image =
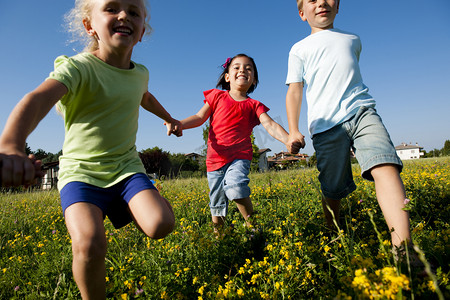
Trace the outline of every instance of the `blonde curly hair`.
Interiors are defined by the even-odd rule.
[[[75,0],[75,5],[64,17],[66,24],[68,32],[72,34],[71,42],[79,42],[85,47],[83,51],[93,51],[98,49],[98,41],[93,37],[88,35],[83,24],[83,20],[91,20],[91,13],[93,4],[93,0]],[[149,23],[150,19],[150,15],[148,11],[148,4],[147,0],[141,0],[145,11],[144,25],[145,29],[145,35],[149,35],[151,33],[152,29]]]

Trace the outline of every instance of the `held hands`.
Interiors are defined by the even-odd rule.
[[[296,154],[298,153],[300,149],[305,147],[305,143],[304,136],[299,132],[289,133],[289,138],[287,143],[286,146],[288,150],[291,154]]]
[[[172,133],[173,134],[178,137],[181,137],[182,135],[182,127],[181,122],[177,120],[172,118],[169,123],[168,121],[164,122],[164,126],[165,124],[167,128],[167,134],[169,137]]]
[[[41,169],[41,160],[36,160],[35,156],[31,153],[27,158],[26,154],[20,151],[5,151],[5,149],[0,149],[0,185],[4,187],[14,187],[23,185],[26,187],[35,184],[37,178],[45,176]]]

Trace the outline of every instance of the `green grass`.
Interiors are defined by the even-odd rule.
[[[330,236],[326,233],[318,189],[317,170],[310,169],[251,174],[252,201],[257,212],[255,232],[244,228],[242,217],[231,203],[224,236],[216,240],[212,229],[208,204],[208,188],[206,179],[184,179],[156,182],[160,191],[173,205],[177,220],[175,231],[163,240],[149,240],[131,224],[117,231],[106,219],[108,250],[106,261],[108,297],[112,299],[208,299],[221,298],[238,299],[318,299],[322,298],[353,299],[424,299],[450,298],[450,244],[448,240],[450,235],[450,158],[418,160],[406,163],[402,175],[410,202],[411,227],[413,239],[428,261],[438,268],[435,278],[420,278],[406,269],[396,265],[390,252],[390,235],[376,201],[373,184],[360,179],[358,167],[353,168],[358,189],[342,202],[342,234]],[[40,192],[1,194],[0,207],[0,299],[80,299],[71,271],[71,246],[60,208],[58,192]]]

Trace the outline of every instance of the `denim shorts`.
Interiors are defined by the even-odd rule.
[[[210,190],[210,204],[209,204],[212,216],[226,216],[228,209],[228,204],[230,200],[246,198],[250,196],[249,180],[248,176],[250,169],[250,160],[238,159],[225,165],[219,169],[211,172],[207,172],[207,176]]]
[[[103,217],[107,216],[115,228],[123,227],[133,220],[128,207],[128,202],[139,192],[146,189],[156,189],[148,177],[142,173],[137,173],[126,178],[120,182],[108,188],[103,188],[81,182],[71,182],[65,185],[60,192],[61,202],[63,213],[72,204],[80,202],[87,202],[95,205],[103,211]]]
[[[340,199],[345,197],[357,188],[352,176],[350,149],[352,149],[361,168],[361,174],[363,178],[373,181],[370,171],[373,167],[384,164],[392,164],[397,166],[400,172],[403,166],[388,133],[379,116],[374,108],[361,107],[351,119],[326,131],[313,136],[313,145],[316,152],[317,160],[317,167],[319,171],[319,180],[321,184],[322,193],[327,197],[333,199]]]

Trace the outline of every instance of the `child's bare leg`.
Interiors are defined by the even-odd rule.
[[[237,199],[233,200],[236,204],[238,209],[246,221],[246,225],[248,226],[251,225],[248,221],[248,219],[252,216],[253,212],[253,206],[251,201],[249,197],[245,197],[247,198]]]
[[[136,194],[129,202],[129,207],[138,228],[148,236],[154,239],[159,239],[163,238],[173,231],[175,223],[175,217],[171,205],[165,198],[161,196],[157,190],[147,189]]]
[[[215,232],[217,228],[221,228],[224,224],[225,220],[225,217],[221,216],[212,216],[212,220],[215,230]]]
[[[405,198],[405,193],[404,186],[397,168],[395,165],[386,164],[375,167],[370,171],[374,179],[377,199],[389,229],[395,229],[391,234],[392,244],[397,247],[401,246],[401,243],[405,241],[408,243],[411,241],[410,231],[409,212],[402,210],[405,206],[404,202]]]
[[[338,230],[336,226],[337,223],[339,226],[340,202],[342,201],[322,196],[322,204],[328,229],[332,231],[336,231]]]
[[[79,202],[68,207],[65,212],[65,222],[72,240],[73,262],[72,266],[74,278],[81,293],[82,299],[105,299],[106,295],[106,287],[105,278],[106,274],[105,267],[105,259],[107,246],[103,221],[103,212],[96,206],[92,204],[84,202]]]

